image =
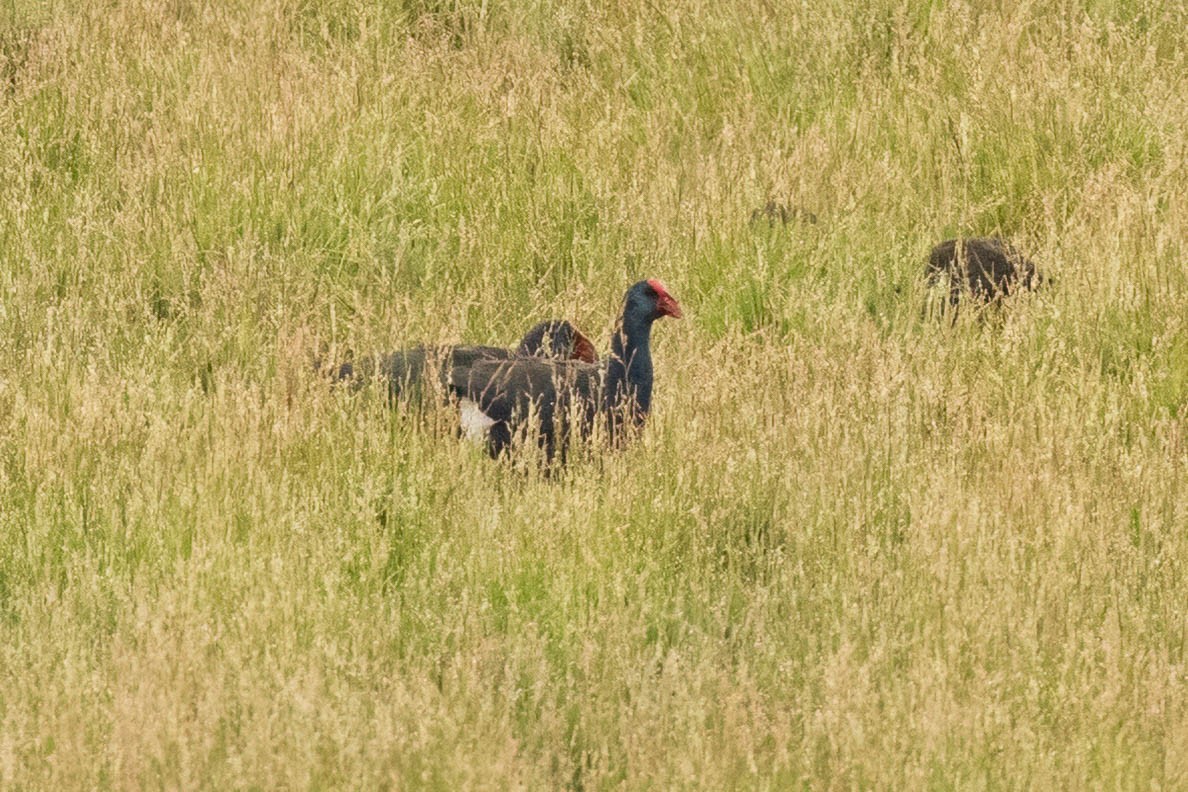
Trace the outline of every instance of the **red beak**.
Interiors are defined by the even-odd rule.
[[[677,319],[682,318],[682,311],[680,305],[675,299],[665,292],[661,292],[658,296],[657,305],[657,309],[661,316],[669,316]]]
[[[647,281],[657,295],[657,311],[660,316],[669,316],[678,319],[682,317],[682,312],[679,304],[667,291],[663,284],[658,279],[651,279]]]

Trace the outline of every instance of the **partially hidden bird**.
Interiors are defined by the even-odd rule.
[[[1006,296],[1039,284],[1040,278],[1033,263],[1010,243],[997,237],[977,237],[964,239],[949,239],[932,247],[925,273],[929,284],[948,286],[948,305],[956,307],[964,295],[985,303],[995,302]]]
[[[571,439],[588,439],[600,425],[612,445],[619,446],[643,426],[652,407],[653,373],[650,338],[653,322],[663,317],[682,318],[682,307],[658,279],[639,280],[626,291],[622,311],[612,338],[609,358],[598,363],[522,357],[504,360],[481,360],[464,367],[454,367],[448,385],[460,403],[463,430],[470,438],[486,438],[487,450],[493,458],[506,453],[516,439],[534,435],[549,462],[560,453],[562,462]]]
[[[453,374],[481,362],[534,358],[553,360],[572,360],[595,364],[599,358],[593,343],[567,320],[553,319],[537,323],[524,336],[515,349],[481,345],[418,346],[397,351],[375,359],[365,359],[357,363],[344,363],[332,372],[333,379],[360,385],[377,377],[387,384],[389,398],[394,401],[422,396],[426,372],[434,372],[444,395]]]

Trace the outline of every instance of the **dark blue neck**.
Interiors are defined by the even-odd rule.
[[[636,424],[640,424],[649,411],[653,381],[653,368],[650,351],[651,318],[641,318],[624,316],[622,326],[613,334],[604,395],[604,407],[612,413],[626,409]]]

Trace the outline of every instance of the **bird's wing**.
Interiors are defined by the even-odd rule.
[[[480,361],[468,367],[454,367],[450,377],[450,386],[455,395],[473,401],[483,413],[494,421],[508,421],[515,414],[526,410],[531,406],[552,411],[560,401],[575,397],[584,400],[592,398],[600,381],[599,366],[571,361],[554,361],[532,358],[521,358],[504,361]]]

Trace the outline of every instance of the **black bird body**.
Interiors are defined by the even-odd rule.
[[[388,384],[389,397],[393,400],[422,398],[426,373],[433,372],[440,389],[447,389],[453,373],[483,362],[495,362],[523,358],[539,357],[559,360],[570,359],[592,362],[599,360],[593,344],[570,323],[563,320],[549,320],[536,325],[525,335],[516,350],[484,345],[418,346],[384,355],[377,360],[364,360],[359,364],[345,363],[334,372],[334,379],[361,382],[377,376]]]
[[[650,348],[650,334],[653,321],[663,316],[681,317],[681,308],[658,280],[636,282],[627,292],[608,360],[598,364],[525,358],[503,361],[479,361],[470,366],[455,368],[449,382],[453,393],[462,403],[464,430],[473,435],[485,430],[490,454],[498,457],[519,433],[535,430],[548,459],[565,450],[576,429],[579,437],[587,439],[601,416],[611,443],[621,443],[626,437],[625,429],[642,427],[651,408],[653,369]]]
[[[940,243],[931,250],[926,272],[929,283],[935,285],[945,283],[949,289],[949,304],[956,307],[965,293],[982,302],[992,302],[1016,292],[1038,285],[1039,278],[1033,263],[1008,242],[995,237],[952,239]]]
[[[540,359],[481,361],[469,368],[455,369],[450,387],[461,403],[463,430],[476,440],[485,432],[489,453],[495,458],[509,447],[517,434],[532,429],[539,430],[538,439],[549,459],[567,446],[572,429],[577,428],[581,436],[589,436],[601,402],[606,366],[572,361],[547,361]]]

